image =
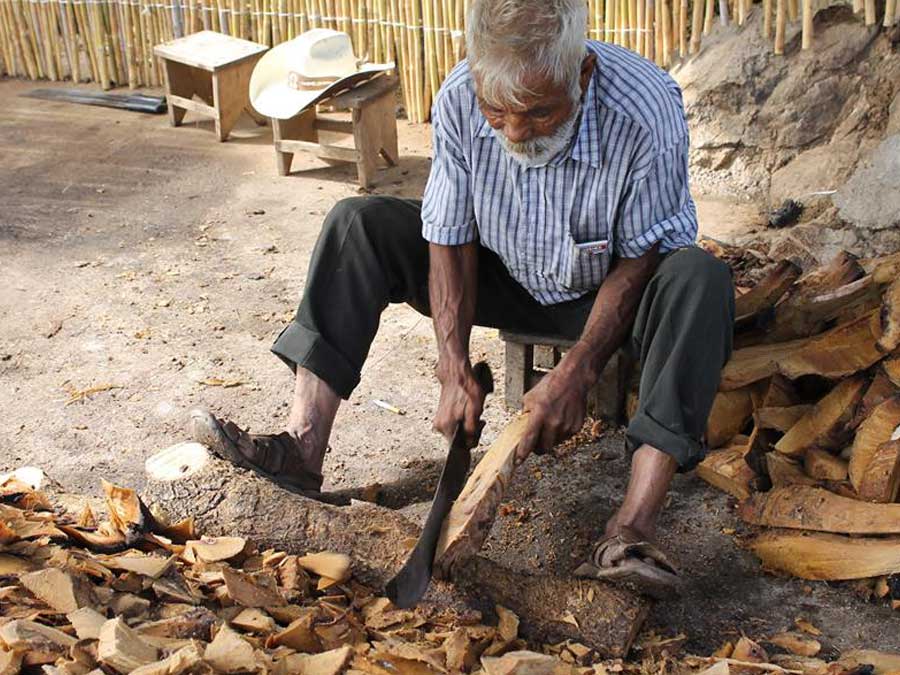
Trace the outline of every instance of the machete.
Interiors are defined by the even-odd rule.
[[[483,422],[479,422],[478,432],[475,439],[467,438],[462,423],[458,423],[450,443],[448,454],[437,486],[431,508],[417,543],[402,569],[386,586],[386,595],[397,608],[406,609],[415,606],[425,593],[430,582],[436,547],[444,519],[463,488],[471,462],[470,448],[477,444]],[[473,373],[486,395],[493,392],[493,378],[489,366],[484,362],[478,362],[473,369]]]

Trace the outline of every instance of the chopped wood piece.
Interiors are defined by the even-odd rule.
[[[719,448],[726,444],[746,426],[753,413],[753,403],[751,395],[752,386],[730,391],[720,392],[715,397],[707,425],[707,444],[712,449]]]
[[[229,596],[237,604],[247,607],[263,607],[284,605],[287,603],[278,591],[274,578],[266,575],[260,575],[255,578],[228,567],[223,567],[222,573]],[[264,581],[269,582],[263,586]]]
[[[900,354],[885,359],[881,365],[885,374],[894,386],[900,387]]]
[[[339,648],[318,654],[311,655],[307,654],[292,654],[277,662],[274,671],[274,675],[338,675],[342,673],[354,654],[353,648],[349,646],[344,646]]]
[[[848,434],[847,426],[853,416],[867,383],[862,376],[847,379],[840,382],[788,431],[775,445],[775,450],[783,454],[793,457],[800,457],[810,448],[814,446],[821,448],[835,448],[842,444]]]
[[[791,631],[777,634],[771,637],[768,641],[796,655],[808,657],[814,657],[820,652],[822,647],[820,642],[809,636],[796,632]]]
[[[878,341],[878,347],[885,353],[890,353],[900,347],[900,278],[894,280],[885,292],[880,316],[882,333],[881,337]]]
[[[491,445],[482,459],[476,466],[445,519],[435,553],[434,564],[435,575],[446,578],[452,575],[454,569],[460,567],[480,550],[491,529],[502,497],[515,469],[515,450],[528,424],[528,413],[519,416],[508,425]]]
[[[76,521],[76,526],[83,528],[97,528],[97,521],[89,504],[85,504],[83,509]]]
[[[189,562],[201,561],[208,562],[214,562],[225,561],[235,557],[244,552],[247,546],[247,540],[242,537],[204,537],[199,540],[186,541],[183,557]]]
[[[20,672],[23,656],[23,652],[19,651],[8,651],[0,649],[0,675],[16,675]]]
[[[800,464],[793,460],[777,452],[770,452],[765,455],[766,469],[772,484],[774,488],[796,485],[801,485],[814,486],[820,484],[816,480],[806,474]]]
[[[868,368],[883,357],[876,344],[881,332],[877,310],[811,338],[767,345],[759,345],[736,350],[722,372],[721,391],[736,389],[778,373],[792,379],[811,374],[829,378],[842,378]]]
[[[512,612],[498,604],[495,608],[499,618],[498,631],[501,639],[508,642],[514,640],[518,637],[519,623],[519,618]]]
[[[772,324],[761,337],[763,342],[774,343],[814,335],[822,331],[827,322],[844,317],[851,319],[879,308],[881,304],[881,289],[872,277],[866,277],[810,297],[791,298],[776,307]]]
[[[742,661],[752,663],[763,663],[768,662],[768,655],[765,650],[756,642],[743,635],[735,645],[734,649],[730,658],[736,661]]]
[[[163,557],[155,555],[146,555],[129,554],[98,558],[99,563],[111,569],[129,571],[141,575],[156,579],[172,568],[174,557]]]
[[[480,655],[486,646],[487,641],[478,641],[473,638],[467,628],[459,627],[445,640],[442,646],[445,652],[447,669],[451,672],[469,672],[478,661]]]
[[[871,504],[840,496],[821,488],[798,485],[776,488],[767,493],[757,493],[739,507],[739,515],[745,522],[754,525],[847,534],[900,534],[900,504]]]
[[[900,538],[878,539],[854,538],[831,534],[770,531],[757,536],[750,544],[750,548],[760,559],[765,568],[810,580],[839,580],[860,579],[900,572]]]
[[[252,645],[248,642],[238,633],[224,624],[220,629],[211,643],[206,647],[203,658],[218,671],[225,673],[251,672],[257,670],[257,663],[255,651]]]
[[[869,416],[858,427],[852,448],[849,467],[849,475],[852,485],[858,490],[865,471],[878,448],[884,443],[892,439],[893,434],[900,424],[900,394],[886,400],[876,407]]]
[[[57,568],[48,568],[21,575],[19,580],[26,589],[56,611],[62,613],[73,612],[81,607],[90,604],[91,600],[90,588],[71,575]]]
[[[740,499],[745,499],[750,496],[753,484],[757,477],[755,473],[747,463],[745,459],[746,449],[740,445],[710,452],[704,460],[697,466],[697,475],[712,485]]]
[[[829,664],[823,660],[818,658],[806,657],[793,654],[777,654],[770,657],[773,663],[785,669],[798,671],[805,675],[827,675]]]
[[[102,485],[105,495],[110,518],[113,524],[125,538],[126,543],[130,545],[138,541],[144,534],[150,530],[150,523],[152,519],[135,491],[128,488],[117,486],[104,480],[100,480]]]
[[[485,675],[575,675],[579,672],[577,667],[567,663],[554,656],[528,651],[513,651],[498,657],[484,656],[481,660]]]
[[[107,622],[107,617],[94,609],[90,607],[83,607],[67,614],[67,618],[72,625],[79,640],[94,639],[99,639],[101,627]]]
[[[112,534],[108,533],[87,531],[63,524],[59,524],[58,527],[65,535],[77,543],[89,550],[100,553],[118,553],[128,548],[125,537],[119,533]]]
[[[812,410],[813,406],[805,404],[800,404],[786,407],[765,407],[757,409],[753,415],[756,426],[762,429],[772,429],[783,433],[786,432],[804,416]]]
[[[22,558],[6,553],[0,553],[0,575],[8,575],[19,574],[31,571],[34,567],[31,562]],[[2,521],[0,521],[0,530],[3,526]],[[0,536],[0,543],[2,543],[2,536]]]
[[[201,646],[194,641],[171,654],[163,660],[141,666],[131,672],[131,675],[178,675],[190,671],[198,665],[202,659]]]
[[[797,264],[789,260],[783,260],[778,263],[749,291],[736,298],[735,305],[735,311],[736,321],[740,323],[752,316],[771,308],[785,293],[800,276],[802,271]]]
[[[186,610],[174,616],[163,616],[159,620],[140,624],[136,629],[142,636],[178,639],[197,639],[207,642],[211,641],[212,629],[219,621],[219,617],[206,608],[189,606]]]
[[[856,649],[842,653],[839,663],[849,666],[862,665],[870,665],[874,667],[874,675],[885,675],[900,672],[900,654],[867,649]]]
[[[277,625],[271,617],[260,609],[252,608],[246,608],[231,620],[231,625],[244,631],[258,633],[269,633],[277,630]]]
[[[101,627],[98,646],[98,657],[101,662],[121,673],[128,673],[143,665],[156,661],[158,657],[158,649],[146,641],[126,624],[122,616],[109,620]]]
[[[352,561],[348,555],[328,552],[318,552],[320,553],[309,554],[298,558],[297,563],[304,569],[317,575],[341,582],[349,578]]]
[[[0,638],[7,648],[14,650],[47,650],[55,652],[66,651],[77,642],[75,638],[58,630],[33,621],[20,619],[12,621],[0,626]]]
[[[881,444],[872,456],[862,475],[857,489],[860,499],[871,502],[878,502],[887,504],[896,502],[900,488],[900,439]]]
[[[321,650],[321,645],[313,626],[318,613],[314,608],[304,608],[305,612],[283,630],[273,636],[271,641],[274,646],[283,645],[302,652],[317,652]]]
[[[857,428],[865,419],[869,417],[875,408],[886,400],[900,393],[897,386],[890,379],[885,370],[883,361],[865,392],[854,417],[850,424],[851,428]]]
[[[806,453],[804,457],[804,467],[807,474],[813,478],[821,480],[840,481],[846,480],[848,476],[848,462],[839,457],[832,454],[828,451],[820,448],[811,448]]]

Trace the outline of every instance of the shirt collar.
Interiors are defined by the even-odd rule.
[[[589,164],[595,168],[599,168],[601,164],[601,146],[599,136],[599,109],[596,96],[596,79],[592,74],[585,97],[578,130],[574,142],[570,144],[567,151],[561,153],[558,157],[551,161],[549,165],[556,165],[569,158],[578,161]],[[493,136],[493,129],[476,104],[476,109],[480,118],[475,135],[482,138]]]

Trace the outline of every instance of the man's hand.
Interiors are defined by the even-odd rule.
[[[542,378],[540,382],[523,397],[523,410],[529,413],[529,421],[525,433],[516,449],[516,461],[521,464],[533,450],[540,453],[548,451],[580,430],[584,422],[586,414],[586,401],[590,383],[571,366],[567,367],[565,359],[559,365]]]
[[[458,424],[462,423],[467,437],[472,445],[478,434],[478,426],[487,393],[474,375],[470,364],[467,362],[453,367],[437,367],[436,374],[441,384],[441,394],[433,425],[433,429],[446,437],[450,441]]]

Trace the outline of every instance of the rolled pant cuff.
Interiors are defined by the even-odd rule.
[[[292,320],[280,334],[271,347],[271,351],[295,371],[298,366],[311,372],[323,380],[343,399],[348,399],[360,380],[360,372],[319,334]]]
[[[632,453],[645,443],[671,456],[678,464],[678,471],[682,473],[692,470],[705,457],[706,451],[705,446],[699,442],[682,434],[673,432],[654,420],[644,412],[640,411],[631,419],[626,431],[626,441],[629,449]]]

